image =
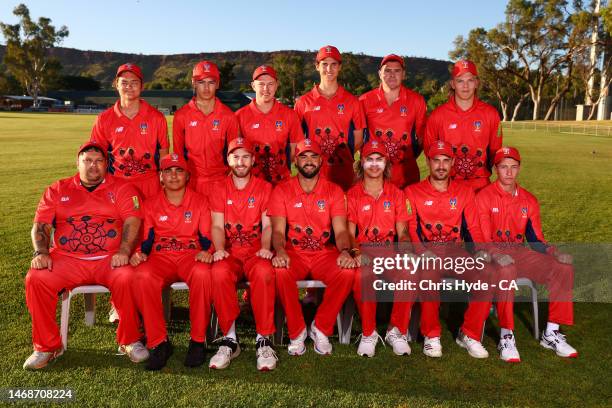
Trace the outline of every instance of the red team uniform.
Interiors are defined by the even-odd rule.
[[[377,199],[366,192],[362,183],[355,184],[347,193],[348,213],[348,220],[357,226],[357,243],[366,244],[370,247],[376,247],[391,248],[397,234],[396,223],[400,221],[408,222],[409,218],[406,208],[403,192],[389,181],[385,181],[382,192]],[[361,277],[357,276],[354,282],[353,293],[362,321],[362,331],[364,336],[370,336],[376,329],[376,301],[368,300],[363,300],[362,286],[366,281]],[[398,328],[401,333],[407,333],[410,316],[410,312],[413,302],[405,302],[395,298],[391,315],[390,326]]]
[[[206,329],[210,321],[211,307],[211,265],[194,260],[196,255],[201,250],[208,251],[210,247],[210,212],[205,197],[187,187],[181,205],[171,204],[163,191],[153,198],[144,203],[144,236],[141,248],[142,253],[149,254],[147,260],[141,263],[135,268],[136,272],[134,294],[143,317],[147,338],[147,347],[152,349],[167,339],[167,333],[161,297],[162,289],[178,281],[185,281],[189,288],[189,308],[191,327],[190,334],[193,341],[206,342]]]
[[[138,329],[138,317],[131,293],[132,289],[133,270],[130,265],[111,268],[111,258],[120,248],[123,223],[129,217],[142,218],[137,191],[132,185],[108,174],[97,188],[90,192],[81,183],[79,175],[57,181],[47,188],[38,205],[34,222],[54,225],[53,242],[49,252],[53,262],[52,271],[45,269],[30,269],[25,280],[27,305],[32,317],[32,334],[35,351],[49,352],[63,348],[56,320],[56,307],[59,293],[83,285],[100,284],[110,289],[115,307],[121,316],[117,330],[117,342],[121,345],[126,345],[139,341],[141,334]]]
[[[358,99],[338,84],[338,90],[332,98],[328,99],[319,93],[318,86],[314,86],[312,90],[302,96],[296,101],[295,108],[304,131],[305,136],[314,140],[321,146],[323,157],[323,163],[321,169],[321,175],[340,186],[345,192],[351,187],[354,181],[353,163],[354,159],[354,140],[353,131],[366,128],[365,119]]]
[[[420,174],[416,159],[420,153],[419,141],[424,137],[425,131],[427,108],[424,99],[420,94],[402,86],[400,92],[399,98],[390,105],[386,101],[384,92],[381,86],[364,94],[359,98],[367,123],[368,140],[376,140],[384,144],[392,164],[392,182],[401,189],[420,180]]]
[[[332,219],[336,216],[346,216],[345,198],[341,188],[320,176],[314,190],[309,193],[304,192],[296,176],[275,187],[269,202],[268,216],[285,217],[288,228],[288,245],[287,252],[290,258],[290,268],[276,268],[277,292],[285,310],[289,335],[291,339],[297,338],[306,327],[302,313],[296,281],[306,279],[309,275],[312,279],[324,281],[326,287],[325,294],[315,317],[316,326],[324,335],[329,336],[333,334],[336,317],[352,288],[355,270],[342,268],[337,265],[338,250],[330,244]]]
[[[291,164],[288,152],[289,143],[297,143],[304,138],[298,117],[294,111],[275,100],[272,110],[267,113],[263,113],[258,109],[254,99],[249,105],[245,106],[236,112],[240,128],[241,135],[253,146],[255,159],[251,173],[275,185],[289,178]]]
[[[274,315],[275,293],[275,274],[271,262],[255,255],[261,248],[261,224],[262,214],[266,211],[272,190],[271,184],[253,175],[244,189],[237,189],[231,175],[222,182],[217,184],[214,189],[215,194],[211,196],[211,211],[224,214],[226,249],[231,255],[213,264],[213,284],[215,289],[213,299],[222,332],[227,334],[240,312],[236,292],[236,282],[246,278],[250,283],[250,298],[255,318],[257,334],[267,336],[275,333]]]
[[[211,184],[223,180],[229,171],[224,161],[225,154],[224,150],[228,142],[238,136],[238,122],[233,112],[216,97],[214,109],[208,116],[199,110],[194,97],[191,101],[178,110],[175,114],[173,124],[173,150],[184,157],[188,164],[191,177],[190,184],[197,192],[209,196]]]
[[[119,100],[112,107],[101,113],[97,118],[91,133],[91,140],[100,144],[108,153],[108,172],[133,184],[144,199],[156,195],[160,190],[158,173],[159,169],[160,149],[169,149],[167,123],[164,115],[141,98],[138,114],[131,120],[121,112]]]

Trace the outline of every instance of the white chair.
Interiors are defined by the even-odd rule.
[[[60,328],[60,334],[64,350],[67,350],[69,317],[70,313],[70,303],[73,296],[79,294],[84,294],[85,306],[85,324],[88,326],[93,326],[95,322],[95,294],[100,293],[109,293],[109,289],[101,285],[87,285],[75,287],[71,290],[67,290],[62,293]]]

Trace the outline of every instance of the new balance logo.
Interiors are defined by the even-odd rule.
[[[190,127],[196,127],[198,123],[198,121],[191,121],[189,124]]]
[[[294,208],[301,208],[302,206],[302,202],[299,202],[294,204]]]

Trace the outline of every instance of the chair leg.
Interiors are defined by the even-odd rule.
[[[539,338],[539,317],[538,298],[538,294],[537,290],[533,284],[531,286],[532,298],[533,316],[534,322],[533,327],[534,333],[534,337],[537,341]]]
[[[339,344],[350,344],[351,335],[353,319],[355,311],[355,304],[352,296],[350,295],[348,296],[337,318],[339,338]]]
[[[218,317],[215,311],[214,306],[211,310],[211,318],[209,326],[207,330],[207,341],[209,344],[213,342],[217,337],[218,333]]]
[[[408,331],[409,337],[409,341],[414,341],[415,343],[418,339],[420,324],[421,310],[420,303],[415,302],[412,308]]]
[[[164,312],[164,316],[166,320],[167,324],[170,320],[171,316],[171,289],[170,287],[166,287],[162,289],[162,301]]]
[[[84,293],[85,309],[85,324],[88,326],[93,326],[95,323],[95,319],[96,297],[96,293]]]
[[[65,290],[62,294],[61,311],[60,332],[63,348],[65,351],[67,348],[68,334],[68,330],[70,310],[71,295],[70,291]]]
[[[276,298],[275,307],[275,314],[274,316],[275,320],[275,324],[274,345],[282,345],[283,335],[283,331],[285,320],[284,310],[280,301]]]

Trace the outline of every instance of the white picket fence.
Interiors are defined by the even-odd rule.
[[[544,131],[548,133],[558,133],[582,135],[601,136],[612,137],[612,125],[607,124],[572,122],[544,122],[522,121],[517,121],[515,122],[503,122],[503,130],[505,131],[509,130],[538,131]]]

